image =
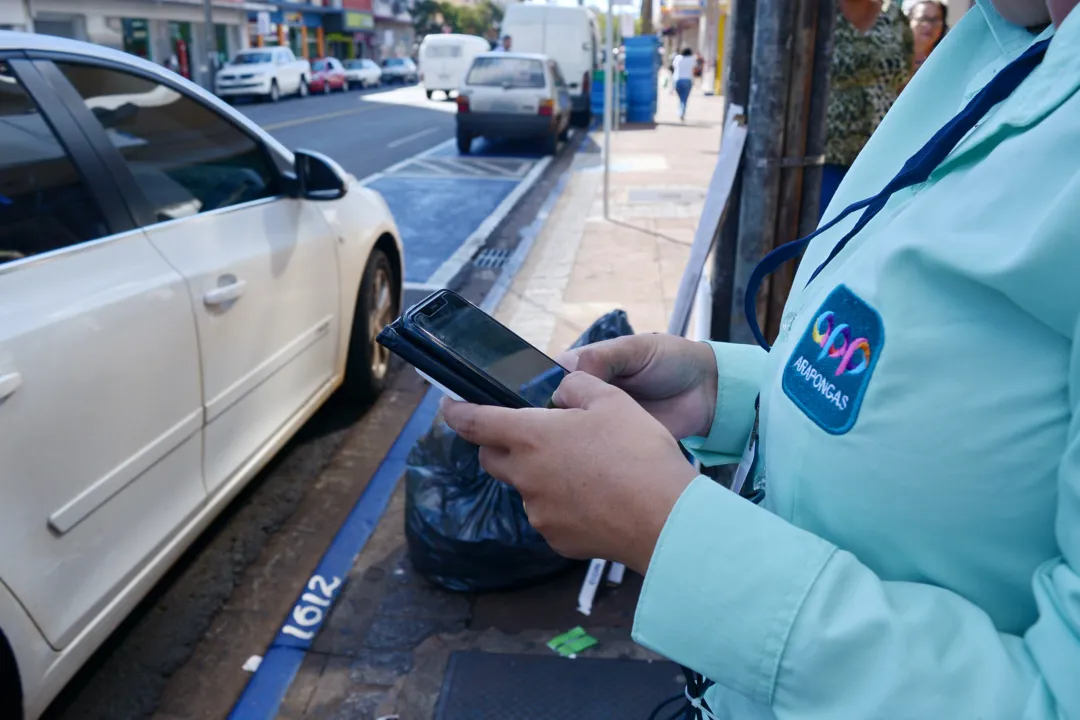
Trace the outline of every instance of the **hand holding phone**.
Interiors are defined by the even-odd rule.
[[[439,290],[413,306],[378,335],[377,341],[413,365],[423,377],[452,397],[472,403],[513,408],[552,407],[552,396],[568,372],[549,357],[459,295],[449,290]]]

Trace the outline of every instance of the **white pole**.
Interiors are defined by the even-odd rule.
[[[604,197],[604,218],[610,218],[609,209],[610,142],[610,138],[612,126],[613,110],[612,104],[614,75],[613,70],[613,41],[614,31],[613,7],[615,0],[608,0],[607,18],[605,30],[606,40],[605,67],[604,100]]]

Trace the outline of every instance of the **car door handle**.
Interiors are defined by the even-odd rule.
[[[12,372],[4,375],[0,375],[0,400],[4,400],[15,392],[21,385],[22,380],[20,372]]]
[[[215,306],[220,305],[234,301],[242,296],[246,287],[246,281],[229,276],[230,282],[205,293],[204,298],[204,303],[209,306]]]

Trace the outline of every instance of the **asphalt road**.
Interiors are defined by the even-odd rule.
[[[446,100],[438,92],[430,102],[419,86],[396,86],[301,98],[286,98],[275,104],[242,102],[235,107],[270,132],[289,149],[310,149],[329,155],[358,178],[369,176],[430,147],[453,137],[455,104]]]

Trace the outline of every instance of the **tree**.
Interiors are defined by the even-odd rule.
[[[502,8],[490,0],[486,0],[474,6],[461,6],[435,0],[420,0],[414,7],[413,13],[415,29],[418,35],[423,35],[443,32],[444,27],[450,28],[450,32],[482,36],[487,36],[492,30],[496,30],[501,23],[503,16]]]

